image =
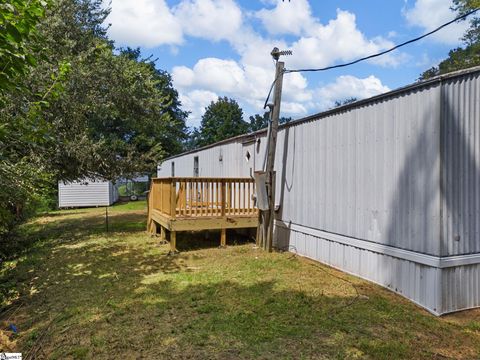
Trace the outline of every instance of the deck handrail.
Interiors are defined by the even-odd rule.
[[[256,214],[257,210],[254,205],[253,197],[255,184],[253,178],[241,178],[235,177],[229,178],[207,177],[167,177],[165,178],[153,178],[151,184],[149,196],[149,211],[156,210],[172,218],[179,217],[207,217],[244,216],[252,216]]]
[[[197,180],[215,180],[220,181],[225,180],[229,181],[233,180],[249,182],[254,183],[254,179],[250,177],[158,177],[150,179],[153,181],[157,180],[164,181],[169,179],[172,180],[180,180],[184,181]]]

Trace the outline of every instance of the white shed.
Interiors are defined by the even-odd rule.
[[[118,192],[116,186],[111,181],[107,181],[88,179],[65,183],[61,181],[58,184],[58,200],[59,208],[74,207],[85,207],[106,206],[110,206],[118,200]]]

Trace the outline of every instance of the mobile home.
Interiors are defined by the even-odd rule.
[[[276,157],[276,196],[275,247],[292,251],[377,283],[408,298],[437,315],[480,306],[480,67],[442,76],[282,125],[279,130]],[[243,135],[167,159],[158,167],[158,176],[245,177],[264,167],[267,131],[263,130],[252,134]]]

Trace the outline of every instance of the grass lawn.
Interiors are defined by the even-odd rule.
[[[217,249],[218,242],[179,236],[178,245],[182,252],[176,256],[167,256],[168,246],[145,234],[145,202],[110,207],[110,233],[105,233],[104,208],[52,212],[23,225],[21,242],[34,244],[20,258],[4,264],[0,270],[0,291],[4,296],[0,312],[0,350],[22,352],[24,358],[75,359],[128,359],[132,358],[155,359],[233,359],[237,358],[284,359],[359,359],[423,358],[428,359],[480,359],[480,311],[475,310],[439,318],[433,316],[397,295],[370,283],[288,253],[266,253],[253,247],[251,243],[240,242],[225,249]],[[11,323],[17,327],[19,333],[15,336],[8,328]]]

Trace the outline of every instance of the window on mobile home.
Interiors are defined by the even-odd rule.
[[[200,157],[196,156],[194,157],[193,174],[194,177],[199,177],[199,158]]]

